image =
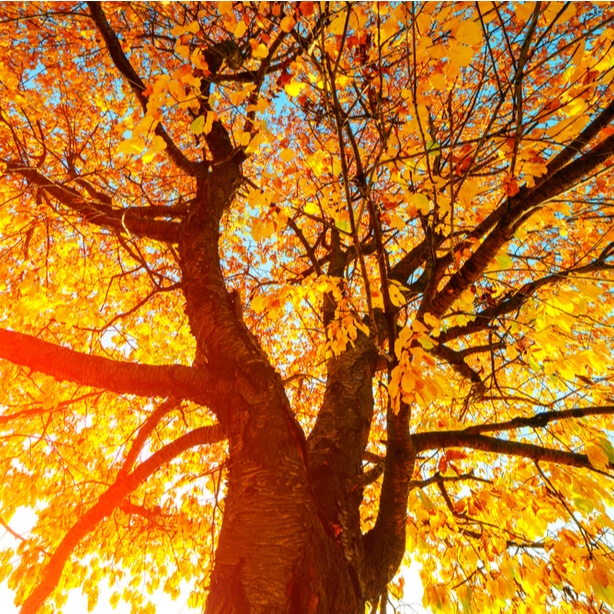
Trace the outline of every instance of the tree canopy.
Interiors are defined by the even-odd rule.
[[[183,580],[192,583],[191,606],[210,612],[384,612],[387,598],[403,594],[398,572],[408,554],[421,563],[425,607],[444,612],[614,612],[614,379],[612,361],[614,314],[614,5],[600,2],[3,2],[0,9],[0,524],[19,544],[0,552],[0,579],[14,589],[22,614],[59,611],[70,588],[80,586],[94,607],[103,581],[137,613],[155,612],[150,595],[159,588],[176,597]],[[38,521],[28,534],[17,534],[10,521],[22,507],[36,511]]]

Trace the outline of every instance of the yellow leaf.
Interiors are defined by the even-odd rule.
[[[425,350],[429,350],[433,348],[434,347],[434,343],[433,342],[428,336],[424,335],[420,335],[417,340],[420,344]]]
[[[243,21],[239,21],[233,33],[235,39],[239,39],[246,33],[247,29],[247,24]]]
[[[252,53],[253,57],[260,59],[267,57],[268,53],[268,48],[262,43],[257,43],[253,48],[253,49]]]
[[[393,212],[388,214],[388,218],[390,226],[395,229],[400,231],[404,231],[408,225],[403,218],[398,214]]]
[[[432,88],[439,90],[446,90],[448,83],[448,79],[441,73],[433,73],[429,78],[429,83]]]
[[[313,201],[309,201],[305,206],[304,208],[304,212],[309,215],[319,215],[320,213],[320,209],[317,203]]]
[[[166,149],[167,145],[163,138],[159,135],[155,135],[152,141],[151,145],[143,156],[143,161],[148,164],[155,156],[155,154]]]
[[[460,67],[468,66],[473,61],[474,52],[471,47],[456,41],[451,41],[450,46],[449,58],[451,66]]]
[[[426,325],[430,328],[435,329],[439,328],[440,323],[439,320],[430,313],[426,313],[423,317],[423,320],[425,324]]]
[[[243,102],[249,97],[251,93],[249,89],[242,89],[244,90],[233,91],[228,94],[230,102],[235,106],[239,105]]]
[[[200,26],[198,22],[199,21],[192,21],[185,29],[186,32],[195,33],[199,32]]]
[[[306,86],[305,84],[294,80],[290,84],[285,85],[284,89],[287,95],[293,97],[299,95],[300,93]]]
[[[287,16],[282,19],[280,26],[283,31],[288,33],[291,32],[296,22],[296,20],[291,16]]]
[[[458,200],[463,206],[467,208],[472,206],[475,198],[480,190],[479,186],[476,182],[469,180],[464,181],[460,190],[457,196]]]
[[[288,162],[292,161],[294,159],[295,155],[294,151],[290,148],[286,148],[281,151],[280,156],[281,157],[283,161]]]
[[[197,68],[204,71],[208,71],[208,65],[205,59],[202,51],[200,48],[196,48],[192,53],[190,57],[191,63]]]
[[[118,148],[121,153],[128,154],[139,154],[145,149],[145,144],[144,140],[140,137],[130,137],[119,144]]]
[[[418,193],[411,195],[409,200],[423,215],[427,215],[430,210],[430,202],[427,196],[421,193]]]
[[[390,285],[389,290],[390,298],[393,305],[397,307],[403,306],[408,302],[405,296],[402,291],[403,287],[400,283],[393,281]]]
[[[497,269],[501,271],[506,271],[510,269],[514,266],[514,262],[511,257],[506,254],[499,254],[496,259]]]
[[[220,15],[225,15],[231,12],[233,8],[233,2],[231,1],[219,1],[217,4],[218,11]]]
[[[177,44],[175,48],[176,53],[180,56],[187,59],[190,57],[190,51],[189,46],[180,44]]]
[[[330,22],[328,30],[333,34],[338,35],[342,35],[345,27],[346,19],[345,11],[338,13],[337,16]]]
[[[533,1],[526,1],[524,2],[514,2],[513,6],[515,13],[517,19],[522,22],[526,22],[530,18],[533,13],[536,3]]]
[[[255,313],[259,314],[262,313],[265,309],[265,302],[263,296],[258,296],[251,300],[250,307]]]
[[[455,35],[456,40],[466,45],[472,45],[481,44],[483,39],[482,27],[480,23],[470,19],[462,22]]]
[[[595,467],[599,469],[607,469],[609,464],[609,460],[607,455],[603,449],[598,445],[593,443],[585,446],[585,452],[588,457],[589,462]]]
[[[191,126],[191,130],[193,134],[198,135],[202,134],[204,130],[205,120],[205,116],[200,115],[192,122]]]

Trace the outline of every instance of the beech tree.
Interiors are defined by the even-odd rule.
[[[317,2],[13,2],[0,4],[0,188],[0,477],[0,522],[19,544],[0,553],[0,579],[14,589],[22,614],[59,611],[70,588],[81,587],[93,608],[103,581],[136,612],[155,612],[151,593],[160,589],[176,597],[182,580],[191,582],[190,605],[210,613],[352,613],[385,610],[387,599],[403,594],[399,568],[411,557],[421,564],[425,606],[445,612],[610,612],[614,611],[613,419],[614,145],[614,8],[610,3],[530,2],[321,3]],[[13,515],[25,507],[36,512],[36,525],[25,535],[11,527]]]

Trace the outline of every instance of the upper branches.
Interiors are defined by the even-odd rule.
[[[146,87],[142,80],[133,67],[124,52],[117,36],[105,16],[101,2],[88,2],[91,15],[106,44],[114,64],[132,89],[145,113],[147,112],[148,97],[145,93]],[[206,171],[206,165],[189,160],[177,146],[162,125],[158,123],[155,128],[155,134],[163,139],[169,157],[179,169],[194,177],[203,176]]]
[[[554,198],[569,191],[592,176],[614,153],[614,135],[610,135],[597,144],[592,149],[561,168],[556,164],[559,169],[545,178],[533,188],[523,187],[516,196],[510,198],[507,203],[500,205],[503,213],[495,227],[471,256],[438,293],[426,310],[436,317],[442,317],[463,291],[476,281],[503,246],[511,240],[517,230],[541,207]],[[593,122],[602,127],[604,119],[600,116]]]

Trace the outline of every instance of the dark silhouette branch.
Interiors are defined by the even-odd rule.
[[[519,429],[520,428],[542,428],[553,422],[573,418],[580,418],[595,415],[614,415],[614,405],[605,405],[583,408],[578,408],[567,410],[540,412],[532,416],[526,417],[517,417],[505,422],[497,423],[490,423],[468,427],[461,432],[468,434],[479,434],[487,432],[500,432]]]
[[[462,431],[448,431],[420,433],[411,436],[416,453],[427,450],[442,449],[453,447],[466,448],[502,455],[515,456],[531,459],[538,462],[549,462],[557,464],[600,471],[591,464],[586,454],[575,453],[522,442],[499,439],[482,435]],[[614,464],[610,463],[608,469],[614,469]]]
[[[570,161],[582,152],[582,150],[600,131],[611,123],[614,119],[614,99],[590,124],[557,155],[551,162],[547,164],[548,171],[544,178],[548,177],[562,168]]]

